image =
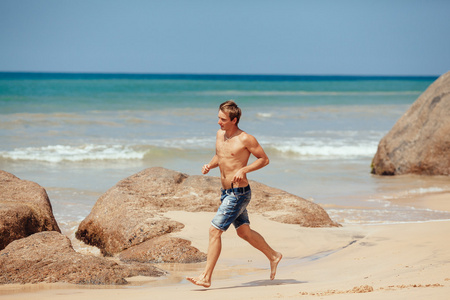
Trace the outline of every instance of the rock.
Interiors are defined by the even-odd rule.
[[[48,231],[34,234],[28,237],[13,242],[0,252],[0,284],[23,283],[34,283],[45,282],[50,283],[59,282],[81,284],[127,284],[126,277],[136,276],[140,275],[145,276],[160,276],[166,274],[149,264],[119,264],[106,258],[84,255],[75,251],[72,247],[69,239],[65,236],[54,231]]]
[[[133,261],[145,263],[145,262],[160,263],[192,263],[201,262],[206,260],[206,254],[191,246],[191,242],[180,238],[174,238],[165,236],[161,236],[147,241],[141,244],[128,249],[120,253],[119,259],[126,262]]]
[[[7,172],[0,170],[0,250],[5,248],[12,241],[23,238],[38,232],[45,231],[54,231],[61,232],[54,217],[49,199],[45,189],[36,183],[30,181],[22,180]]]
[[[178,222],[161,217],[161,213],[169,211],[186,211],[190,212],[205,211],[216,211],[220,203],[220,189],[221,185],[219,177],[203,176],[191,176],[178,172],[161,168],[148,168],[121,181],[100,197],[90,213],[81,223],[76,233],[76,237],[88,244],[99,247],[104,255],[112,255],[156,237],[181,229],[183,225]],[[277,217],[278,221],[310,227],[340,226],[331,220],[325,210],[318,205],[292,194],[251,181],[253,195],[249,207],[249,211],[264,213],[278,211],[285,211],[285,214]]]
[[[408,110],[397,122],[385,137],[380,141],[377,152],[374,157],[372,163],[372,173],[380,175],[420,174],[425,175],[450,175],[450,72],[447,72],[430,85],[427,89],[412,105]]]
[[[275,216],[270,219],[280,222],[290,224],[297,224],[306,227],[339,227],[341,225],[331,220],[325,210],[319,205],[300,197],[289,193],[282,190],[270,187],[254,181],[249,181],[252,188],[252,199],[248,207],[249,211],[265,214],[275,213]]]
[[[162,217],[159,212],[163,211],[164,203],[167,194],[172,193],[174,188],[184,175],[176,172],[162,172],[149,177],[146,173],[142,172],[122,180],[99,198],[88,216],[81,222],[76,233],[78,239],[90,245],[98,247],[103,255],[111,256],[124,250],[153,238],[181,229],[185,226],[178,222]]]

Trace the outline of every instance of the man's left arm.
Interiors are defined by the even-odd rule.
[[[238,182],[245,178],[245,174],[255,171],[264,167],[269,164],[269,159],[265,152],[257,140],[252,135],[246,134],[242,141],[247,150],[253,155],[257,158],[253,163],[242,168],[236,173],[233,179],[233,182]]]

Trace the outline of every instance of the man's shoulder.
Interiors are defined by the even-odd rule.
[[[238,136],[241,138],[248,138],[253,136],[251,135],[246,132],[242,130],[240,130],[240,132]]]
[[[239,134],[239,138],[241,142],[245,144],[250,143],[254,143],[256,140],[256,138],[252,135],[244,131],[243,131]]]

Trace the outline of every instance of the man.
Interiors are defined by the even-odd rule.
[[[251,229],[246,208],[251,199],[251,191],[246,174],[257,170],[269,164],[269,159],[255,137],[239,129],[238,125],[241,114],[241,110],[234,101],[229,100],[220,105],[218,115],[220,128],[216,136],[216,154],[209,163],[203,166],[202,173],[206,174],[212,169],[219,166],[222,186],[221,205],[211,223],[209,234],[209,245],[207,255],[207,262],[203,273],[197,277],[186,277],[190,282],[203,287],[210,287],[212,274],[221,251],[221,236],[232,223],[235,227],[238,235],[266,255],[269,260],[271,270],[270,277],[272,281],[275,277],[277,266],[283,255],[273,250],[259,233]],[[247,164],[251,154],[255,156],[256,160],[248,166]]]

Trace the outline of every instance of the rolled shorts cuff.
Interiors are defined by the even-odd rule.
[[[220,228],[220,227],[216,225],[211,221],[211,225],[215,228],[223,232],[225,232],[227,229]]]

